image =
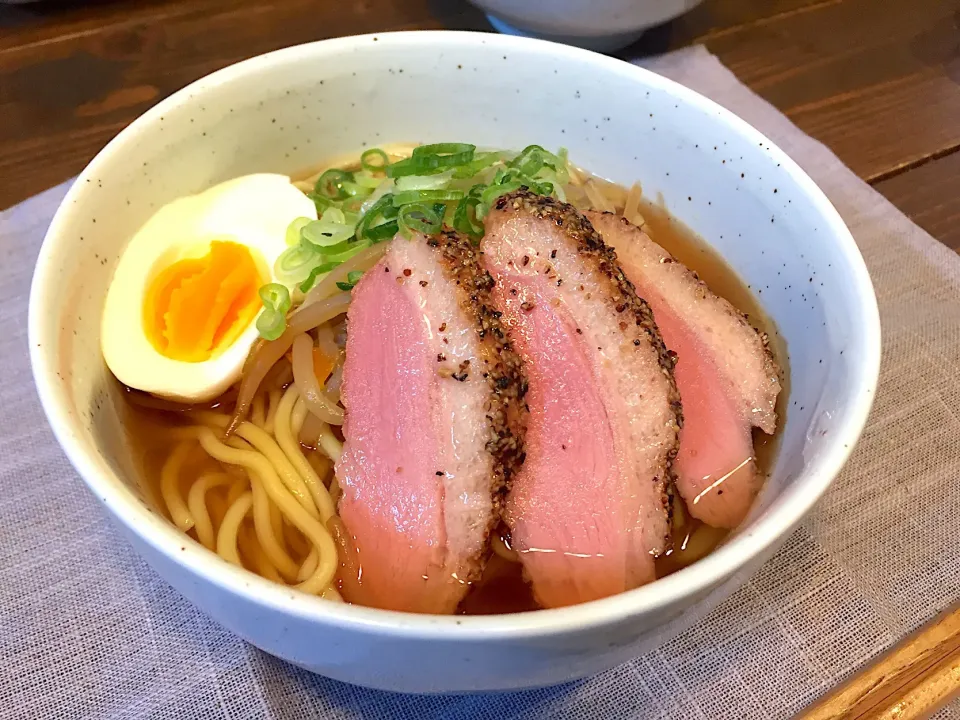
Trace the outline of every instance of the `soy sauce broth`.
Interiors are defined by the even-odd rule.
[[[772,352],[781,369],[781,391],[777,403],[778,428],[771,437],[756,428],[753,433],[754,455],[761,486],[765,482],[774,463],[781,430],[785,422],[786,400],[789,395],[787,356],[784,343],[753,294],[717,251],[663,208],[642,199],[641,208],[646,233],[686,266],[697,273],[713,292],[729,301],[749,318],[754,327],[768,334]],[[533,595],[532,588],[524,579],[521,564],[493,554],[480,581],[473,586],[459,608],[462,614],[496,614],[536,610],[540,608]],[[713,528],[691,517],[686,510],[682,499],[677,493],[674,507],[673,548],[655,561],[657,578],[665,577],[704,557],[721,545],[730,534],[729,530]],[[499,532],[509,547],[509,530],[502,525]]]
[[[778,401],[778,432],[771,437],[755,429],[753,439],[757,468],[762,484],[772,467],[789,396],[787,356],[781,339],[750,290],[713,248],[662,208],[642,199],[640,209],[644,219],[644,229],[653,239],[701,277],[715,293],[729,301],[750,318],[752,324],[770,337],[770,346],[782,371],[781,380],[782,389]],[[142,469],[142,493],[163,515],[168,517],[160,490],[160,478],[163,462],[175,445],[166,431],[188,422],[180,413],[154,407],[138,395],[140,403],[127,398],[127,422],[133,450]],[[481,579],[474,584],[459,607],[459,614],[502,614],[540,609],[529,585],[524,579],[521,564],[492,553]],[[677,494],[673,534],[673,549],[655,561],[657,577],[664,577],[702,558],[724,542],[730,531],[712,528],[690,517]],[[187,458],[184,477],[189,478],[217,468],[217,464],[200,454]],[[298,184],[305,189],[312,184],[310,177],[331,166],[355,169],[357,159],[354,155],[340,163],[326,163],[299,174]],[[600,186],[612,197],[625,197],[627,190],[582,173]],[[209,491],[214,495],[213,514],[225,513],[227,489]],[[387,149],[392,161],[410,154],[405,145]],[[502,525],[498,533],[509,548],[509,531]],[[226,397],[212,404],[232,405],[232,397]],[[185,482],[181,494],[188,489]]]

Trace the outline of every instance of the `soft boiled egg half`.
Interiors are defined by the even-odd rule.
[[[102,355],[113,374],[127,386],[181,402],[204,402],[216,398],[238,380],[246,357],[259,335],[254,322],[262,307],[258,288],[276,280],[273,270],[277,258],[286,248],[286,228],[299,217],[317,218],[315,206],[285,175],[257,174],[232,179],[196,195],[176,199],[153,215],[132,239],[120,259],[107,294],[101,329]]]

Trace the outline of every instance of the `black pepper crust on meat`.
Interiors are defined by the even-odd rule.
[[[600,273],[609,279],[617,313],[629,312],[636,318],[636,324],[646,336],[656,351],[663,374],[668,378],[670,385],[671,404],[676,412],[678,427],[682,427],[682,409],[673,374],[676,363],[676,354],[666,348],[649,305],[638,296],[635,289],[618,264],[615,250],[605,244],[601,236],[584,216],[573,206],[548,197],[535,194],[524,188],[498,198],[494,207],[498,210],[505,210],[509,207],[515,210],[531,213],[542,219],[547,219],[564,228],[565,232],[577,245],[580,255],[586,259],[592,259]]]
[[[609,282],[610,292],[617,313],[628,313],[634,317],[636,326],[654,348],[662,373],[668,382],[669,403],[676,422],[676,441],[666,455],[667,476],[663,485],[662,499],[670,522],[673,514],[674,478],[672,466],[679,448],[679,432],[683,422],[681,401],[673,373],[677,358],[675,353],[667,349],[654,319],[652,309],[636,292],[634,286],[625,275],[618,262],[615,250],[607,245],[588,220],[573,206],[549,197],[538,195],[524,188],[498,198],[494,206],[499,211],[513,210],[527,213],[554,223],[574,242],[581,257],[596,268]],[[665,548],[670,548],[670,536],[665,539]],[[633,343],[639,346],[642,342],[637,338]]]
[[[764,373],[769,377],[774,377],[783,380],[782,371],[770,346],[770,339],[768,333],[751,324],[748,316],[729,302],[729,311],[744,327],[750,327],[759,337],[764,355]],[[703,282],[697,273],[691,269],[685,268],[687,274],[696,282],[699,298],[704,299],[713,294],[705,282]],[[628,228],[642,230],[633,224],[624,217],[608,211],[603,211],[601,215],[612,217]],[[664,262],[674,263],[679,262],[664,249],[660,248],[665,252]]]
[[[429,245],[438,249],[447,276],[455,283],[459,297],[459,306],[468,316],[475,319],[482,355],[482,368],[461,364],[460,375],[452,375],[453,380],[464,381],[470,372],[482,372],[491,391],[486,407],[490,435],[485,447],[493,459],[491,490],[495,506],[490,532],[494,531],[500,520],[500,510],[514,474],[522,464],[525,456],[524,439],[528,409],[525,399],[527,384],[520,357],[516,353],[500,320],[501,313],[493,308],[489,297],[495,281],[480,263],[480,252],[469,239],[453,231],[447,230],[426,240]]]

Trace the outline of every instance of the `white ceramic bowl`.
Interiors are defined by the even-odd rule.
[[[85,169],[64,200],[43,243],[31,291],[29,326],[31,361],[41,400],[57,439],[85,482],[133,545],[161,576],[218,622],[267,652],[334,679],[399,691],[470,691],[541,686],[591,674],[626,660],[699,618],[746,579],[784,540],[837,474],[861,432],[872,401],[879,365],[879,323],[871,282],[853,240],[834,208],[798,166],[745,122],[688,89],[634,66],[566,46],[498,35],[441,32],[415,32],[336,39],[282,50],[221,70],[166,99],[122,132]],[[594,172],[628,184],[639,178],[645,190],[713,243],[761,297],[788,344],[792,374],[786,427],[775,468],[747,522],[726,545],[688,569],[631,592],[581,606],[507,616],[465,617],[416,616],[325,602],[281,587],[228,564],[181,534],[142,500],[119,409],[121,400],[99,353],[99,319],[113,268],[129,237],[161,204],[240,174],[262,171],[290,173],[335,154],[385,142],[466,140],[482,146],[520,148],[530,143],[569,148],[571,157]]]
[[[673,19],[700,4],[702,0],[469,0],[483,10],[491,24],[500,32],[513,35],[526,35],[574,45],[597,51],[612,51],[623,47],[638,39],[646,29]]]

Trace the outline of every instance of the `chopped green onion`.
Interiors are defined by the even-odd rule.
[[[518,180],[512,180],[502,184],[492,184],[485,188],[481,195],[481,204],[484,209],[484,215],[490,209],[495,201],[500,197],[515,191],[524,186],[524,183]]]
[[[338,208],[331,208],[324,212],[320,219],[322,221],[337,224],[346,224],[346,216],[342,209]]]
[[[471,162],[467,163],[456,168],[452,177],[460,179],[470,178],[485,169],[493,165],[501,159],[500,153],[496,152],[486,152],[476,154]]]
[[[379,187],[369,196],[364,200],[359,209],[359,213],[361,218],[384,196],[394,191],[395,181],[391,179],[388,179],[383,181]]]
[[[302,292],[306,293],[311,289],[320,275],[324,275],[362,251],[370,247],[373,243],[364,241],[351,243],[347,246],[347,250],[334,254],[324,256],[323,263],[313,269],[307,279],[302,282],[299,287]]]
[[[339,264],[349,259],[358,253],[358,252],[371,246],[373,243],[366,241],[350,242],[332,249],[334,252],[324,253],[324,261]]]
[[[317,250],[323,250],[330,247],[339,245],[353,237],[355,230],[355,226],[343,225],[336,226],[317,221],[304,227],[301,231],[301,242],[306,244]]]
[[[566,202],[566,196],[559,178],[559,173],[548,167],[543,167],[535,179],[541,181],[540,185],[542,189],[547,187],[552,188],[551,192],[546,192],[542,194],[555,194],[558,199],[562,202]]]
[[[439,232],[442,227],[441,219],[436,211],[428,205],[423,203],[412,203],[401,206],[397,219],[400,232],[409,239],[413,233],[420,233],[426,235],[431,235]]]
[[[333,262],[326,262],[312,269],[309,275],[299,286],[301,292],[306,293],[311,289],[320,275],[323,275],[333,270],[339,263]]]
[[[552,195],[554,188],[553,183],[546,181],[542,182],[525,174],[518,169],[502,170],[498,170],[487,190],[491,191],[484,196],[490,198],[489,202],[485,201],[485,205],[489,207],[496,198],[508,192],[525,187],[537,194],[544,195]],[[492,189],[496,187],[510,187],[508,191],[495,193]]]
[[[326,249],[344,242],[352,238],[355,232],[357,223],[356,215],[352,213],[348,215],[338,208],[329,208],[323,214],[319,220],[309,223],[300,229],[301,242],[307,244],[316,250],[326,251]]]
[[[368,240],[372,242],[378,242],[392,237],[398,232],[398,226],[395,220],[398,214],[398,210],[393,203],[393,194],[387,193],[379,198],[367,211],[356,227],[355,235],[357,240]]]
[[[509,167],[520,170],[524,175],[534,176],[541,167],[546,166],[556,170],[566,166],[565,156],[553,154],[538,145],[529,145],[511,161],[507,163]]]
[[[466,234],[473,238],[480,238],[484,233],[484,227],[478,217],[478,209],[481,204],[481,198],[471,194],[472,195],[463,198],[458,204],[454,212],[452,226],[458,231]]]
[[[364,234],[363,238],[374,243],[393,238],[399,230],[398,221],[394,219],[380,224],[368,229]]]
[[[530,145],[523,150],[518,156],[511,161],[507,163],[508,167],[515,169],[525,176],[532,177],[545,165],[545,159],[546,151],[541,147],[537,145]]]
[[[475,145],[464,143],[439,143],[419,146],[413,149],[412,159],[422,164],[435,167],[455,167],[472,161],[476,147]]]
[[[396,179],[396,188],[399,190],[416,190],[443,189],[448,185],[453,175],[453,171],[447,170],[438,174],[421,176],[417,175],[404,176]]]
[[[297,283],[307,277],[315,265],[322,260],[322,256],[310,247],[298,243],[296,246],[290,247],[279,256],[274,264],[274,272],[278,280],[287,284]]]
[[[413,203],[432,202],[444,202],[458,200],[464,198],[464,192],[457,190],[410,190],[395,193],[393,196],[393,203],[396,207]]]
[[[268,340],[276,340],[284,331],[286,324],[286,314],[291,305],[290,294],[286,286],[278,283],[269,283],[259,288],[259,295],[264,306],[264,310],[260,314],[256,322],[256,326],[261,336]]]
[[[378,148],[373,148],[367,150],[361,154],[360,162],[363,169],[372,172],[383,171],[389,163],[389,157],[384,151]]]
[[[322,215],[323,212],[331,207],[335,207],[336,205],[334,201],[323,195],[313,192],[309,192],[305,194],[314,202],[318,215]]]
[[[365,170],[354,174],[354,182],[364,188],[372,191],[379,187],[383,183],[385,182],[385,178],[376,176],[368,171]]]
[[[409,238],[415,233],[433,236],[446,225],[478,241],[484,232],[482,220],[499,197],[525,187],[540,195],[554,195],[565,201],[564,187],[571,174],[566,148],[554,155],[537,145],[530,145],[507,162],[502,152],[477,152],[474,145],[462,143],[442,143],[416,147],[410,157],[391,164],[388,155],[379,148],[368,149],[361,157],[362,170],[354,173],[334,168],[323,173],[307,196],[314,202],[320,219],[296,218],[287,228],[286,239],[289,246],[274,262],[274,274],[280,282],[263,286],[260,291],[264,308],[257,320],[257,329],[265,339],[275,339],[284,332],[290,301],[289,285],[299,283],[300,292],[308,293],[318,279],[373,244],[393,238],[398,232]],[[345,292],[353,289],[363,273],[353,270],[337,286]],[[474,184],[465,192],[469,177]]]
[[[371,194],[373,188],[371,188],[359,183],[349,181],[345,181],[340,184],[340,188],[347,198],[344,199],[357,198],[361,199]]]
[[[398,178],[410,176],[421,176],[439,174],[447,171],[448,168],[438,165],[424,164],[411,157],[399,161],[388,166],[386,170],[386,174],[388,178]]]
[[[291,300],[288,289],[284,285],[277,283],[270,283],[263,286],[259,289],[259,295],[265,307],[280,312],[286,312],[289,308],[291,304]]]
[[[391,164],[385,170],[387,177],[392,178],[398,178],[406,176],[418,175],[417,169],[410,157]]]
[[[477,152],[474,145],[463,143],[440,143],[416,147],[410,157],[391,163],[387,154],[380,148],[368,149],[361,157],[362,170],[355,173],[334,169],[324,172],[317,181],[314,192],[308,194],[317,207],[320,218],[314,221],[299,217],[289,226],[287,238],[292,247],[282,254],[275,264],[275,272],[279,280],[288,283],[302,281],[298,287],[305,293],[315,284],[317,278],[372,244],[388,240],[400,233],[409,238],[415,233],[430,235],[438,233],[446,224],[476,240],[485,233],[482,221],[498,198],[524,187],[535,193],[565,198],[563,185],[569,181],[570,168],[566,150],[561,148],[556,155],[537,145],[529,145],[509,160],[500,152]],[[349,275],[339,286],[348,291],[356,282]],[[469,192],[464,190],[468,178],[475,178]]]
[[[324,246],[316,246],[305,240],[302,244],[317,254],[320,260],[326,260],[350,249],[355,243],[352,234],[346,238],[332,245]]]
[[[285,237],[286,243],[289,246],[299,245],[300,241],[301,233],[302,228],[308,224],[315,221],[307,217],[298,217],[291,222],[287,228]]]
[[[315,186],[315,193],[329,199],[338,200],[344,200],[351,195],[343,189],[344,183],[353,183],[353,177],[352,173],[337,169],[328,169],[317,180]]]
[[[443,143],[420,146],[414,149],[412,156],[387,166],[386,173],[388,177],[396,178],[413,175],[425,175],[436,174],[450,168],[455,168],[472,161],[475,149],[474,145],[462,143]]]
[[[347,273],[347,278],[346,282],[338,281],[336,284],[339,289],[346,292],[352,290],[363,275],[363,271],[351,271]]]
[[[459,203],[449,202],[451,203],[441,204],[434,206],[439,208],[439,213],[441,216],[441,225],[445,227],[454,227],[454,220]]]

